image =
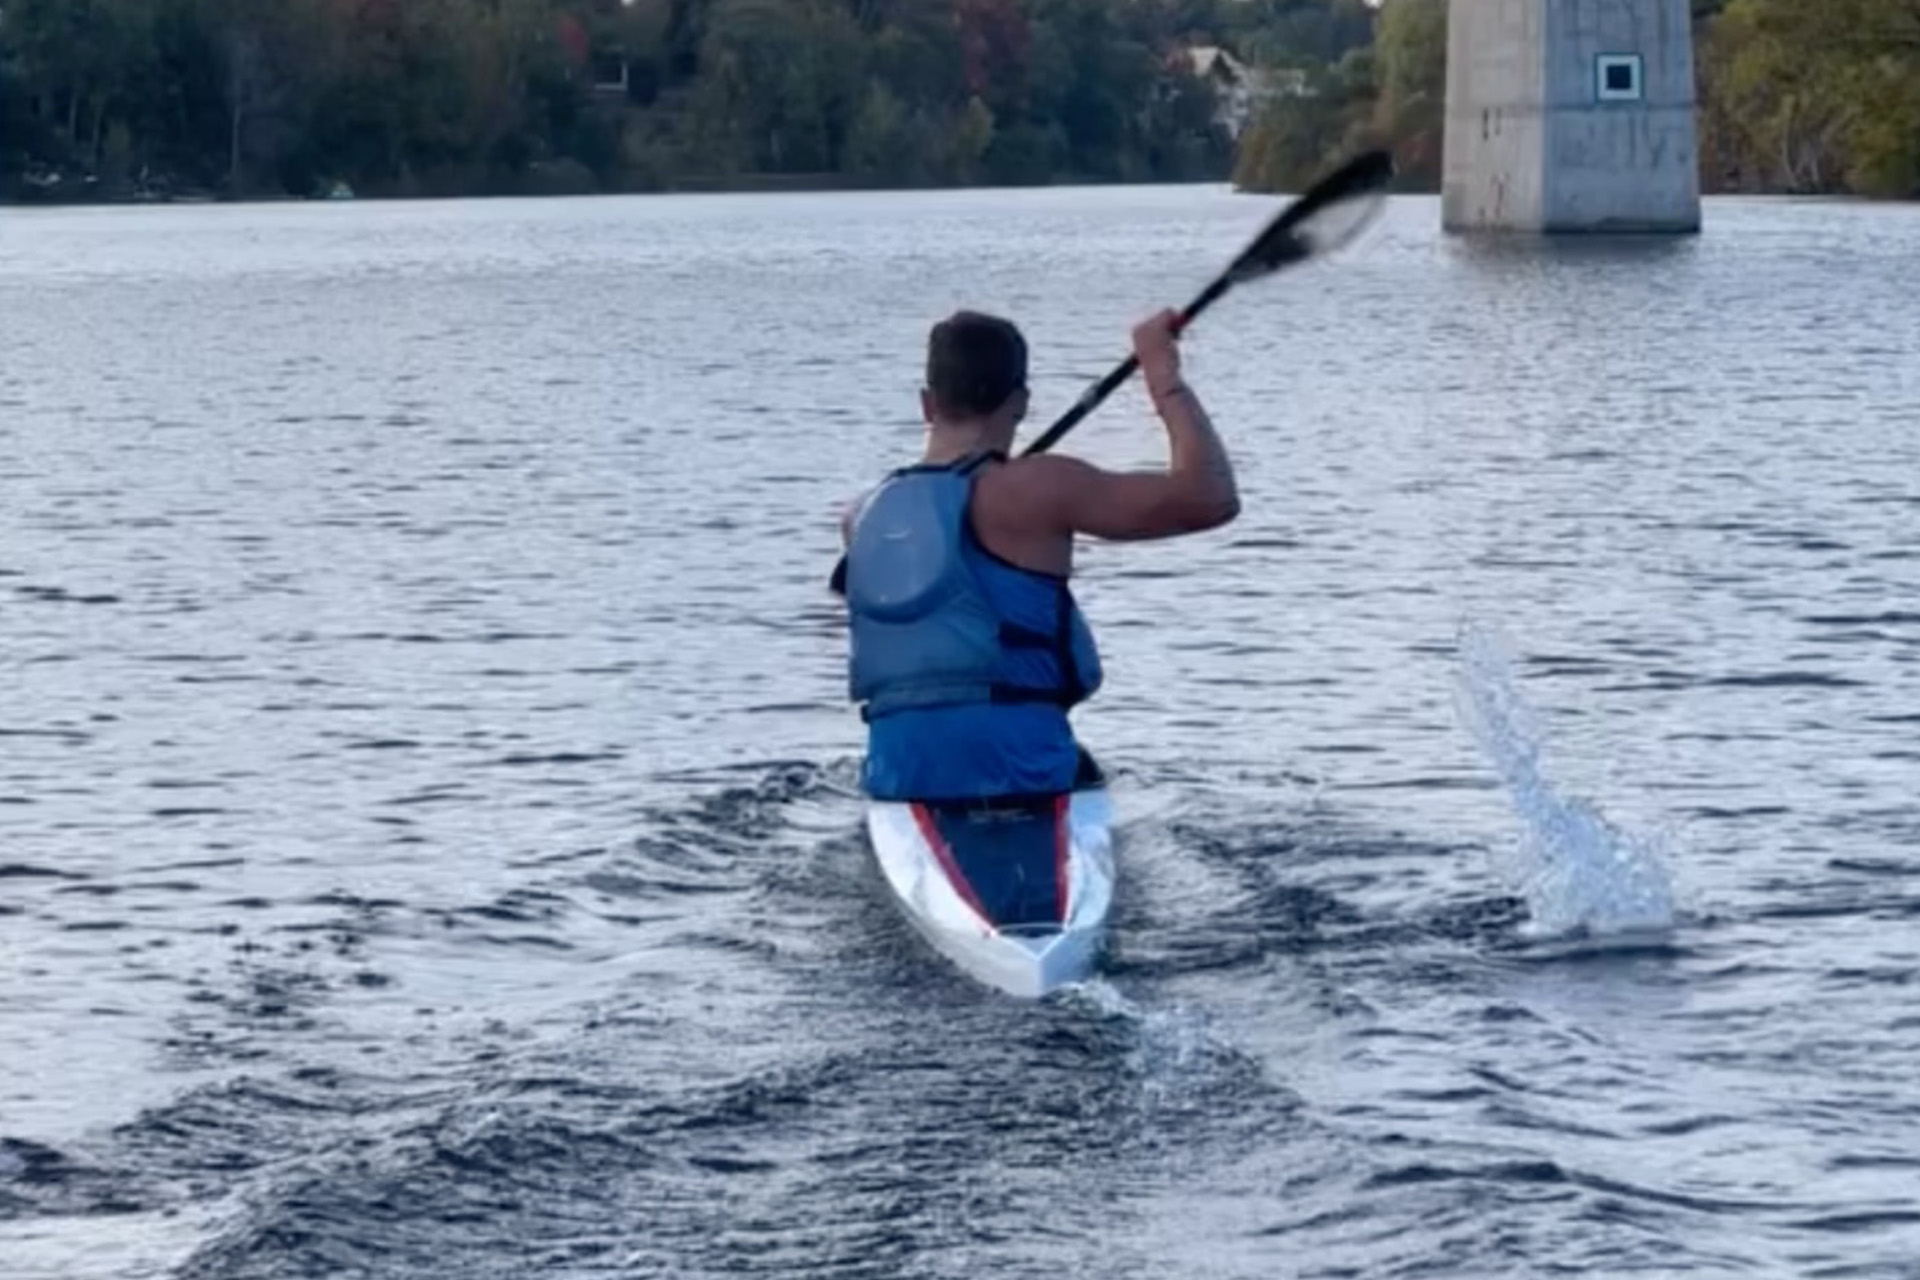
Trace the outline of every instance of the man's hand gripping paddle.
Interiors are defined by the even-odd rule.
[[[1384,204],[1394,172],[1391,154],[1383,149],[1361,153],[1324,178],[1288,206],[1176,318],[1174,334],[1182,333],[1200,314],[1236,286],[1266,277],[1287,267],[1319,257],[1352,241],[1373,220]],[[1089,388],[1065,414],[1022,451],[1022,456],[1039,453],[1052,447],[1138,370],[1138,358],[1131,355]],[[843,554],[833,572],[829,587],[844,596],[847,561]]]

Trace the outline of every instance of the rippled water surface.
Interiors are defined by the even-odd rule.
[[[1192,332],[1187,365],[1241,464],[1245,515],[1231,528],[1167,545],[1085,548],[1083,597],[1109,662],[1109,687],[1078,723],[1119,782],[1121,891],[1107,971],[1091,987],[1035,1005],[990,995],[941,965],[896,917],[864,848],[832,567],[837,504],[918,447],[915,390],[925,326],[960,304],[1011,312],[1034,341],[1043,422],[1121,355],[1131,320],[1192,295],[1276,206],[1206,189],[10,212],[0,217],[0,1266],[7,1280],[143,1277],[1910,1276],[1920,1262],[1920,210],[1831,203],[1711,201],[1705,235],[1684,243],[1481,246],[1441,237],[1436,201],[1404,198],[1349,256],[1234,294]],[[1163,439],[1133,387],[1080,427],[1065,447],[1116,466],[1157,460]]]

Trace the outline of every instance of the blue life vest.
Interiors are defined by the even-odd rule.
[[[949,465],[922,464],[896,470],[869,498],[856,517],[849,542],[846,584],[850,621],[849,692],[868,720],[904,709],[986,703],[1050,703],[1065,709],[1082,701],[1099,688],[1101,673],[1096,645],[1065,578],[1018,568],[993,556],[974,538],[969,515],[971,495],[983,464],[997,454],[976,454]],[[1011,617],[1009,593],[1037,590],[1048,596],[1043,616],[1022,622]]]

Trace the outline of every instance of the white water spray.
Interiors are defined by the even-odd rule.
[[[1484,630],[1471,624],[1462,630],[1456,705],[1501,778],[1522,825],[1522,839],[1499,869],[1527,903],[1534,936],[1617,934],[1666,930],[1673,924],[1675,900],[1666,857],[1651,838],[1619,830],[1586,801],[1559,793],[1547,780],[1542,769],[1541,734],[1537,720],[1516,689],[1506,648]]]

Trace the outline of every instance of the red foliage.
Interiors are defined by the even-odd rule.
[[[1022,0],[954,0],[966,84],[970,94],[983,95],[996,72],[1024,75],[1031,54],[1032,28]]]
[[[591,40],[583,24],[572,13],[564,13],[557,20],[558,37],[563,48],[576,66],[585,67],[591,59]]]

